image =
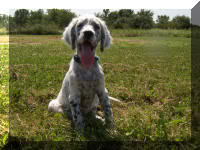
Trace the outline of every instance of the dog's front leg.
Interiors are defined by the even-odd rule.
[[[80,109],[80,96],[78,95],[69,95],[69,101],[72,114],[72,116],[73,122],[75,126],[75,128],[79,129],[79,130],[84,128],[83,116],[82,115]]]
[[[100,103],[103,108],[105,119],[107,125],[112,126],[113,126],[113,112],[112,114],[109,98],[108,93],[106,89],[104,87],[101,92],[100,90],[97,95],[98,95]]]

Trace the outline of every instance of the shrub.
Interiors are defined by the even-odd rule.
[[[177,29],[189,29],[190,27],[190,18],[183,15],[184,16],[177,16],[174,18],[173,18],[172,22],[173,26]]]
[[[21,27],[19,26],[14,29],[10,30],[10,34],[30,34],[39,35],[56,34],[60,34],[59,31],[59,29],[57,25],[53,24],[36,24],[32,25],[26,25],[25,27]]]

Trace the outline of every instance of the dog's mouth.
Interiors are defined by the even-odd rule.
[[[86,41],[81,44],[80,45],[81,64],[86,68],[90,68],[94,63],[94,56],[93,51],[94,47],[90,42]]]

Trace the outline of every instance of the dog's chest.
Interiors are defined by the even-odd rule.
[[[99,81],[99,78],[97,73],[93,72],[81,72],[83,73],[80,72],[79,76],[78,74],[78,83],[80,90],[81,92],[82,90],[82,94],[86,95],[90,94],[89,95],[96,92],[95,91],[95,90],[98,85]]]
[[[81,101],[82,105],[86,104],[87,106],[92,103],[95,97],[97,87],[98,87],[100,80],[100,78],[98,72],[94,71],[83,72],[79,71],[77,75],[78,87],[81,90],[79,90],[81,93]]]

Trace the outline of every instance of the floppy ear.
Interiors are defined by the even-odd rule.
[[[110,34],[110,32],[107,28],[106,24],[104,23],[105,22],[99,19],[100,20],[101,30],[101,36],[100,49],[102,53],[104,50],[104,48],[109,48],[112,42],[112,38]]]
[[[74,49],[76,48],[76,30],[75,26],[76,28],[77,18],[74,18],[67,27],[66,27],[64,32],[63,33],[63,38],[65,41],[66,42],[73,47],[71,48]]]

